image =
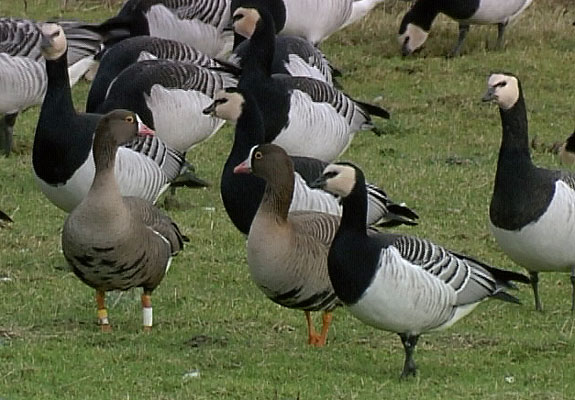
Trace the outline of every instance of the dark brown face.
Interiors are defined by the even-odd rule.
[[[121,145],[129,142],[135,138],[138,134],[138,123],[136,115],[133,112],[125,110],[115,110],[105,115],[102,123],[106,124],[111,135],[115,140],[118,145]]]

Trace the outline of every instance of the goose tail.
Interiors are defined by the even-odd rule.
[[[390,114],[388,111],[381,107],[371,104],[359,101],[354,99],[355,102],[366,112],[373,116],[376,116],[381,118],[388,119],[390,118]]]

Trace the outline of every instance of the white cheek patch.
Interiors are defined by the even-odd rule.
[[[492,74],[488,81],[488,87],[494,89],[494,97],[496,102],[502,109],[507,110],[513,107],[519,98],[519,84],[518,79],[510,75],[498,74]],[[506,82],[504,86],[500,86],[502,82]]]
[[[400,46],[404,46],[406,38],[409,38],[406,44],[406,49],[411,53],[415,51],[420,48],[424,44],[428,37],[429,33],[424,30],[420,27],[416,25],[409,23],[406,28],[406,31],[402,34],[398,36],[398,41]]]

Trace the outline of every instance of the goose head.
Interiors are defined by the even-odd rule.
[[[67,49],[67,40],[64,32],[61,26],[55,23],[43,23],[40,27],[42,37],[40,46],[42,54],[47,60],[54,60],[58,59],[63,55],[64,55]]]
[[[248,158],[234,168],[234,173],[239,174],[243,173],[247,174],[251,173],[267,181],[276,180],[278,176],[286,175],[281,171],[286,171],[293,170],[293,164],[284,149],[279,146],[272,144],[263,144],[252,147],[249,154]]]
[[[96,130],[96,137],[101,137],[112,141],[115,145],[120,146],[130,142],[138,136],[139,130],[139,125],[137,115],[129,110],[118,109],[110,112],[102,117]]]
[[[216,93],[214,100],[211,104],[202,111],[204,114],[223,119],[231,122],[235,124],[241,115],[245,100],[242,94],[237,88],[228,88],[227,89],[221,90]]]
[[[487,85],[488,87],[487,91],[482,98],[483,102],[492,101],[498,104],[501,109],[508,110],[516,104],[520,97],[521,92],[520,85],[518,78],[508,73],[494,73],[489,76]]]
[[[232,16],[233,26],[233,30],[238,34],[244,37],[249,39],[253,35],[256,30],[258,24],[262,19],[259,11],[256,8],[240,7],[234,11]]]
[[[398,37],[398,42],[401,47],[402,55],[405,56],[409,55],[421,49],[423,45],[426,41],[430,31],[427,31],[421,27],[411,22],[411,16],[408,12],[404,17],[400,25]]]
[[[324,170],[321,177],[320,177],[310,185],[315,188],[319,188],[342,198],[348,197],[354,190],[357,180],[358,168],[349,163],[335,163],[327,166]]]

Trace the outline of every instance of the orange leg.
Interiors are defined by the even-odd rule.
[[[324,312],[322,319],[323,323],[322,327],[321,334],[319,334],[315,331],[312,319],[311,318],[311,314],[309,311],[305,311],[305,314],[308,327],[308,333],[309,337],[308,344],[317,347],[323,347],[326,343],[327,336],[329,328],[332,318],[331,312]]]
[[[105,306],[105,291],[97,290],[96,293],[98,320],[102,332],[111,332],[111,327],[109,323],[107,310]]]
[[[145,289],[141,297],[142,308],[143,318],[143,331],[147,332],[151,331],[153,323],[152,305],[151,300],[151,293]]]

